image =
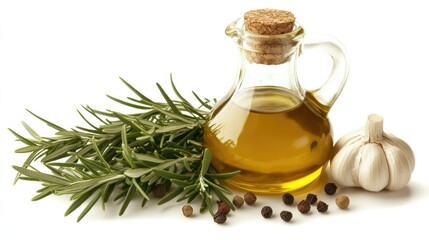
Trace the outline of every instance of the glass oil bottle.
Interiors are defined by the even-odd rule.
[[[327,115],[329,110],[342,90],[348,74],[348,64],[343,49],[339,43],[327,36],[317,38],[310,41],[305,37],[304,30],[295,20],[293,14],[287,11],[270,9],[261,9],[247,12],[244,17],[236,20],[227,27],[226,32],[238,45],[240,52],[240,65],[239,72],[230,92],[215,106],[204,128],[204,143],[212,152],[212,164],[218,172],[241,171],[239,175],[226,181],[227,184],[237,188],[257,193],[276,194],[298,190],[319,178],[328,163],[333,143],[332,129]],[[300,86],[296,71],[296,63],[298,56],[308,51],[323,51],[333,58],[333,66],[330,76],[321,88],[313,91],[307,91]]]

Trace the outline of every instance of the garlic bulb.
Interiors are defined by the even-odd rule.
[[[415,159],[412,150],[408,144],[393,135],[389,134],[383,132],[383,120],[382,116],[373,114],[368,116],[368,120],[365,128],[348,134],[339,139],[335,145],[333,151],[333,157],[330,163],[330,171],[333,178],[339,185],[348,186],[361,187],[367,190],[377,192],[384,189],[395,190],[399,190],[407,185],[411,177],[415,164]]]

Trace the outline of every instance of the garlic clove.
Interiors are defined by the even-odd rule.
[[[414,166],[414,160],[410,162],[410,156],[413,160],[415,156],[411,155],[407,156],[406,152],[403,151],[399,148],[395,146],[388,144],[382,144],[385,150],[387,162],[389,170],[390,177],[389,182],[386,188],[390,190],[398,190],[406,186],[411,178],[411,174],[413,170]]]
[[[371,191],[377,192],[382,190],[388,185],[389,181],[389,174],[387,161],[385,156],[381,145],[376,143],[366,143],[362,149],[361,156],[358,173],[358,177],[359,185],[365,189]]]
[[[392,134],[389,134],[385,133],[384,136],[385,134],[384,142],[386,142],[401,149],[404,153],[410,163],[409,163],[411,167],[411,171],[413,171],[415,166],[415,157],[413,152],[411,148],[406,142],[399,138],[398,138]]]
[[[357,173],[358,168],[359,164],[356,160],[362,147],[362,143],[357,141],[352,144],[346,145],[342,148],[340,150],[331,161],[330,165],[331,175],[334,180],[339,184],[343,186],[356,186],[358,178]]]
[[[363,138],[365,133],[363,128],[361,128],[353,131],[345,135],[339,139],[338,139],[333,148],[333,155],[334,155],[341,149],[346,145],[349,144],[359,141]]]

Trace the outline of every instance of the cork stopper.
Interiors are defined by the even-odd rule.
[[[260,9],[256,10],[252,10],[245,13],[244,19],[246,30],[255,34],[264,35],[276,35],[288,33],[292,31],[294,26],[295,19],[294,15],[290,12],[284,10],[270,9]]]
[[[259,9],[246,12],[244,16],[244,25],[246,31],[255,35],[250,35],[248,38],[247,45],[253,50],[246,50],[246,56],[249,61],[252,62],[269,65],[274,64],[281,64],[288,61],[290,57],[290,50],[295,44],[291,36],[278,36],[279,35],[290,33],[294,29],[295,21],[294,15],[290,12],[284,10],[270,9]],[[274,36],[271,38],[268,36]]]

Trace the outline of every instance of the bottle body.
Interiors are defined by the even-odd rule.
[[[204,141],[206,146],[212,150],[212,164],[218,172],[241,171],[239,175],[227,181],[228,185],[254,192],[271,194],[282,193],[299,189],[309,184],[321,175],[329,159],[329,155],[333,145],[332,130],[328,119],[319,114],[306,99],[302,100],[286,88],[273,86],[257,86],[244,89],[234,95],[227,101],[214,110],[204,129]]]

